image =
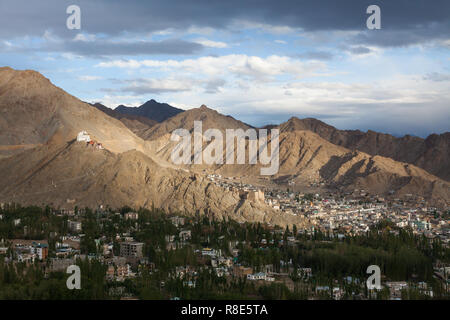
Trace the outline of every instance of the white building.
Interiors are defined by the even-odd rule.
[[[191,230],[183,230],[179,233],[179,237],[181,241],[186,241],[191,239]]]
[[[202,253],[203,256],[210,256],[212,257],[221,256],[220,251],[221,250],[216,250],[209,248],[203,248]]]
[[[248,280],[254,280],[252,281],[262,280],[271,282],[275,280],[275,278],[269,276],[265,273],[264,272],[261,272],[253,274],[248,274],[247,277]]]
[[[91,140],[91,139],[87,132],[86,131],[82,131],[78,133],[77,137],[77,141],[80,142],[90,142]]]

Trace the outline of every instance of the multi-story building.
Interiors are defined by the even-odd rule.
[[[120,256],[125,257],[134,257],[141,258],[143,255],[142,250],[143,252],[143,243],[136,242],[132,242],[126,241],[128,242],[124,242],[120,243]]]
[[[127,220],[137,220],[139,216],[138,213],[134,212],[128,212],[124,214],[124,219]]]
[[[82,223],[78,221],[72,221],[68,220],[68,227],[70,231],[75,232],[81,232],[82,228]]]
[[[48,254],[48,245],[46,244],[40,244],[42,243],[36,244],[34,243],[31,248],[31,253],[36,254],[39,259],[40,260],[44,260],[47,258]]]

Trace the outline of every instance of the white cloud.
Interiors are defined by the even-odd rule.
[[[441,46],[447,47],[450,48],[450,39],[445,39],[447,40],[443,40],[440,42]]]
[[[396,133],[400,133],[417,128],[416,134],[420,134],[432,128],[441,133],[449,126],[444,121],[449,115],[450,92],[447,81],[431,81],[430,76],[390,73],[389,77],[376,78],[362,77],[351,78],[347,76],[339,81],[327,76],[327,63],[316,61],[304,61],[293,57],[273,55],[266,57],[250,56],[242,54],[233,54],[216,57],[207,56],[194,59],[176,60],[116,60],[103,62],[97,65],[102,68],[115,67],[147,75],[156,73],[160,79],[142,82],[136,81],[135,87],[121,88],[137,95],[141,94],[142,99],[149,97],[143,94],[159,93],[159,99],[184,108],[205,104],[226,114],[231,114],[253,124],[257,124],[254,119],[274,119],[280,119],[279,115],[286,115],[286,119],[293,115],[318,117],[342,128],[369,128]],[[362,70],[370,62],[360,58],[358,65]],[[384,66],[390,61],[380,58],[375,61]],[[332,70],[331,74],[339,74],[339,70]],[[377,54],[376,48],[368,54]],[[371,68],[375,68],[374,62],[370,60]],[[167,78],[171,82],[163,82]],[[433,79],[441,78],[434,75]]]
[[[76,35],[73,40],[74,41],[91,42],[96,40],[96,36],[93,34],[86,34],[80,33]]]
[[[127,85],[120,89],[123,92],[129,92],[133,93],[137,95],[142,95],[151,93],[156,94],[168,92],[173,92],[186,91],[191,90],[193,85],[191,81],[185,81],[177,79],[138,79],[136,80],[130,81]]]
[[[279,25],[273,25],[261,23],[257,23],[244,20],[234,20],[236,21],[228,27],[232,30],[242,31],[246,29],[250,30],[254,29],[262,31],[270,34],[279,35],[289,34],[301,32],[301,28],[295,28],[287,26]]]
[[[277,76],[286,75],[296,78],[300,78],[313,75],[316,71],[326,69],[326,63],[315,61],[304,62],[290,57],[273,55],[265,58],[254,56],[249,56],[242,54],[233,54],[216,57],[208,56],[192,59],[188,59],[180,61],[174,60],[114,60],[97,64],[97,67],[107,68],[107,67],[130,68],[130,69],[147,67],[160,69],[164,71],[173,71],[177,73],[185,72],[191,75],[201,75],[214,76],[219,74],[229,76],[246,77],[250,77],[254,80],[268,81]]]
[[[65,52],[66,53],[62,53],[61,56],[63,58],[69,60],[81,59],[83,58],[82,56],[71,53]]]
[[[228,46],[226,43],[222,42],[214,41],[206,39],[199,39],[194,41],[206,47],[219,48],[227,48]]]
[[[351,83],[337,82],[323,82],[295,81],[282,85],[275,83],[261,83],[248,86],[227,85],[215,94],[209,95],[193,86],[192,91],[172,93],[166,97],[175,105],[184,106],[187,102],[191,105],[196,107],[205,104],[226,114],[231,114],[245,121],[252,123],[258,119],[265,119],[265,124],[277,115],[284,114],[286,120],[293,115],[304,117],[310,116],[321,118],[330,123],[345,128],[368,128],[384,130],[390,127],[399,131],[390,131],[396,133],[401,133],[411,129],[412,122],[417,130],[408,133],[418,133],[430,126],[435,127],[436,132],[442,129],[444,119],[449,116],[448,105],[450,101],[450,93],[447,85],[443,82],[434,83],[423,80],[423,75],[417,76],[394,76],[390,79],[378,82],[356,82]]]
[[[91,81],[100,80],[103,78],[99,76],[86,75],[82,75],[84,76],[80,76],[77,78],[81,81]]]
[[[53,35],[51,31],[47,30],[44,33],[44,34],[42,38],[47,41],[52,42],[58,41],[58,39]]]
[[[97,99],[92,100],[91,98],[86,98],[82,100],[87,101],[91,100],[92,103],[99,102],[108,107],[113,109],[117,107],[119,105],[124,104],[128,106],[135,107],[142,105],[145,101],[146,100],[141,99],[141,98],[134,95],[111,95],[107,94]]]
[[[151,35],[166,36],[173,34],[175,31],[174,29],[170,28],[167,29],[153,32],[152,31]]]
[[[186,32],[188,34],[193,34],[206,35],[210,35],[214,33],[215,31],[215,29],[210,27],[202,27],[192,26],[188,28]]]

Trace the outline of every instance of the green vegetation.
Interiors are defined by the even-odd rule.
[[[399,229],[387,221],[383,221],[364,235],[339,238],[317,231],[310,233],[297,233],[297,227],[275,228],[261,224],[239,223],[232,221],[219,221],[205,217],[188,217],[182,227],[175,227],[165,213],[159,210],[140,209],[138,220],[124,220],[123,214],[133,209],[123,208],[118,211],[94,212],[88,209],[82,210],[78,217],[82,222],[82,234],[79,253],[89,255],[94,259],[77,260],[82,276],[82,290],[70,290],[66,288],[67,273],[62,272],[48,272],[49,261],[36,262],[29,265],[15,261],[6,263],[7,258],[13,258],[11,249],[4,255],[0,255],[0,299],[112,299],[121,297],[123,292],[141,299],[166,299],[176,297],[188,299],[306,299],[312,295],[318,298],[329,299],[333,296],[332,288],[337,286],[343,289],[343,298],[351,298],[359,294],[368,296],[364,284],[368,276],[366,272],[367,267],[374,264],[380,266],[384,280],[417,282],[424,281],[431,284],[436,297],[442,298],[444,294],[440,282],[433,278],[433,263],[438,261],[450,263],[450,249],[445,247],[438,239],[432,240],[413,234],[409,229]],[[68,215],[57,214],[50,208],[10,206],[0,210],[0,239],[10,240],[17,239],[49,240],[49,258],[54,256],[56,242],[69,233],[67,223]],[[105,277],[107,266],[101,262],[100,244],[111,242],[114,246],[114,255],[118,254],[118,241],[115,235],[127,233],[137,241],[144,243],[144,256],[152,264],[139,266],[136,270],[136,276],[122,282],[107,281]],[[218,276],[211,266],[211,258],[202,256],[199,252],[204,246],[220,250],[224,256],[232,257],[235,249],[240,253],[234,258],[234,263],[252,268],[253,272],[263,271],[269,264],[276,274],[285,274],[285,280],[262,284],[235,276],[231,272],[229,277]],[[166,235],[173,235],[178,243],[180,229],[190,230],[192,236],[188,243],[173,250],[167,250]],[[196,271],[195,276],[178,277],[174,275],[175,268],[189,266]],[[403,297],[410,299],[425,298],[417,289],[411,288],[403,292]],[[302,277],[295,271],[299,268],[311,268],[314,274],[309,278]],[[389,292],[384,288],[375,298],[388,298]],[[325,290],[318,292],[314,291],[319,286],[324,286]],[[20,224],[13,223],[20,218]]]

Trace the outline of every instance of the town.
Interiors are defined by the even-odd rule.
[[[449,205],[441,208],[430,205],[423,197],[407,194],[402,198],[391,196],[386,197],[375,195],[371,195],[365,190],[355,189],[351,192],[339,192],[333,193],[328,191],[323,194],[313,193],[302,193],[293,191],[294,181],[288,181],[286,189],[257,187],[249,183],[245,183],[234,177],[224,177],[219,174],[208,174],[208,179],[220,187],[238,192],[241,199],[247,199],[257,202],[263,202],[275,209],[281,211],[287,215],[294,215],[304,217],[310,227],[305,233],[310,233],[317,229],[339,237],[361,234],[369,231],[371,227],[384,220],[389,220],[400,228],[410,227],[415,235],[423,235],[430,239],[438,238],[446,245],[450,245]]]
[[[12,203],[0,204],[0,297],[4,299],[30,298],[45,299],[47,294],[63,299],[217,299],[358,299],[428,299],[449,297],[450,271],[450,251],[448,246],[449,216],[433,208],[409,208],[407,203],[386,202],[379,198],[370,203],[359,200],[361,196],[351,200],[338,200],[318,195],[292,195],[288,192],[263,193],[246,185],[251,201],[266,201],[289,214],[303,214],[313,222],[312,228],[301,230],[295,226],[283,228],[276,226],[228,221],[217,221],[205,216],[184,216],[165,213],[157,209],[134,209],[126,207],[118,210],[81,208],[69,209],[45,207],[22,207]],[[382,290],[366,289],[366,268],[373,264],[380,265],[382,272]],[[78,264],[81,268],[82,281],[81,290],[68,290],[65,284],[67,267]]]

